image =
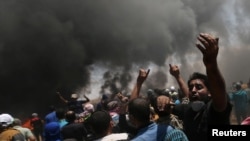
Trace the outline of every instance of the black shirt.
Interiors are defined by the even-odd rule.
[[[223,112],[216,112],[212,106],[212,101],[209,101],[208,103],[201,107],[199,111],[194,111],[192,107],[192,101],[188,104],[180,104],[175,106],[173,110],[173,114],[178,115],[179,119],[183,120],[184,131],[189,139],[191,141],[196,141],[207,140],[208,130],[208,126],[215,125],[229,125],[230,123],[230,115],[232,108],[232,106],[229,101],[228,104],[226,108]]]

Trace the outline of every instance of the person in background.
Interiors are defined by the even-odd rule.
[[[188,141],[188,139],[184,132],[171,126],[171,125],[162,124],[158,124],[150,120],[150,102],[143,98],[135,98],[130,101],[128,105],[129,121],[135,126],[138,131],[136,135],[133,137],[131,141],[140,141],[144,140],[151,141],[179,141],[177,140],[184,141]]]
[[[129,141],[129,137],[128,133],[112,133],[113,127],[113,122],[111,117],[109,113],[110,112],[108,112],[104,110],[97,110],[99,111],[95,111],[90,117],[88,121],[87,121],[93,131],[94,135],[93,141],[112,141],[110,140],[117,141]]]
[[[247,88],[246,88],[248,100],[248,107],[250,107],[250,77],[247,83]],[[248,108],[248,114],[246,115],[250,116],[250,108]]]
[[[79,122],[83,122],[88,119],[95,110],[94,105],[91,103],[87,103],[83,105],[84,111],[84,112],[79,115]]]
[[[68,123],[61,128],[61,135],[63,140],[70,139],[74,139],[78,141],[83,141],[87,138],[88,132],[86,128],[85,129],[85,124],[81,123],[83,122],[78,122],[77,119],[76,115],[74,111],[67,111],[65,117],[65,118]]]
[[[189,90],[187,85],[180,73],[180,70],[178,66],[176,65],[169,64],[169,69],[170,67],[169,71],[172,76],[175,77],[175,78],[177,82],[180,87],[180,94],[182,94],[181,103],[186,104],[190,103],[189,102]]]
[[[56,111],[56,116],[58,120],[60,127],[61,128],[67,124],[68,124],[68,123],[65,118],[65,116],[66,112],[64,108],[57,108]]]
[[[179,99],[179,94],[174,86],[171,86],[170,88],[169,95],[171,99],[174,104],[180,104],[181,103]]]
[[[241,125],[250,125],[250,108],[247,108],[247,116],[241,123]],[[247,85],[245,89],[247,93],[247,98],[248,106],[246,107],[250,107],[250,78],[249,80],[246,85]]]
[[[13,127],[13,123],[14,119],[10,114],[6,113],[2,113],[0,116],[0,141],[25,141],[25,138],[23,134],[18,130],[14,128]]]
[[[101,99],[99,103],[97,103],[96,107],[96,111],[101,110],[107,110],[107,104],[109,101],[109,97],[105,94],[103,94]]]
[[[63,103],[64,102],[66,105],[67,103],[68,110],[71,110],[75,112],[76,115],[77,113],[77,115],[83,112],[84,112],[84,110],[82,106],[84,104],[90,101],[90,99],[85,95],[82,96],[86,99],[84,100],[78,100],[79,96],[78,98],[78,94],[71,94],[71,96],[70,100],[65,99],[61,94],[60,92],[57,92],[57,94]]]
[[[62,141],[61,136],[61,134],[60,129],[61,129],[60,125],[58,121],[49,121],[45,123],[43,136],[44,140],[45,141]]]
[[[119,113],[120,105],[120,101],[116,100],[114,100],[110,101],[107,105],[107,108],[110,115],[113,121],[113,131],[111,132],[115,133],[119,133],[120,131],[118,124],[119,122]]]
[[[242,88],[242,84],[240,82],[236,82],[235,87],[235,91],[231,93],[231,101],[233,102],[235,114],[238,126],[239,125],[240,125],[243,120],[246,119],[247,115],[248,102],[247,91],[243,89]]]
[[[22,127],[22,123],[20,119],[18,118],[14,118],[13,124],[13,128],[18,130],[24,135],[25,139],[25,141],[36,141],[36,138],[30,129],[25,127]]]
[[[32,131],[35,136],[37,141],[42,141],[43,135],[44,121],[39,117],[37,113],[32,113],[32,117],[30,123],[32,127]]]
[[[49,112],[46,116],[45,114],[45,123],[48,123],[54,121],[58,121],[58,119],[56,115],[56,107],[54,105],[50,105],[49,108]]]
[[[182,130],[183,130],[183,121],[178,118],[178,116],[177,116],[172,113],[172,109],[176,104],[171,101],[171,97],[170,95],[166,95],[162,93],[162,94],[155,95],[155,96],[150,98],[150,102],[153,107],[154,108],[157,115],[158,115],[158,119],[155,122],[159,124],[171,125],[176,128]],[[164,105],[167,101],[164,100],[168,100],[171,102],[169,102],[170,104],[168,105]]]

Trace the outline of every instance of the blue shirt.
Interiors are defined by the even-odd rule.
[[[60,128],[61,128],[67,124],[69,123],[64,119],[61,120],[59,120],[59,122]]]
[[[131,141],[156,141],[157,139],[157,133],[156,135],[157,131],[157,124],[153,122],[154,123],[152,123],[145,127],[139,130],[139,132],[137,134]]]
[[[172,126],[168,126],[163,124],[157,124],[154,122],[152,122],[152,123],[145,127],[140,129],[137,134],[131,141],[189,141],[185,133],[182,131],[178,129],[174,129]]]
[[[56,112],[54,111],[52,112],[51,112],[45,116],[45,121],[46,123],[53,122],[57,122],[58,120],[58,118],[56,116]]]
[[[233,93],[232,94],[232,100],[234,101],[234,105],[237,110],[239,109],[240,110],[245,109],[246,111],[247,105],[247,92],[244,90],[240,90],[238,91],[237,91]]]
[[[44,135],[45,141],[61,141],[60,125],[58,122],[53,122],[53,121],[51,122],[46,124],[44,128]]]

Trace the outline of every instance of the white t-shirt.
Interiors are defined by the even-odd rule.
[[[102,138],[100,138],[96,140],[93,141],[112,141],[123,140],[127,140],[128,138],[128,134],[126,133],[112,133],[114,134],[110,134]]]

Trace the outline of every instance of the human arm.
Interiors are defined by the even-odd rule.
[[[83,95],[85,99],[84,102],[85,103],[89,102],[91,100],[85,95]]]
[[[127,103],[128,101],[128,97],[124,96],[121,92],[118,92],[116,95],[121,102],[122,103]]]
[[[56,92],[61,101],[65,103],[66,105],[68,102],[68,100],[67,100],[62,96],[60,92]]]
[[[36,138],[30,129],[27,129],[27,131],[25,135],[26,135],[26,139],[28,139],[30,141],[36,141]]]
[[[128,97],[124,96],[123,95],[120,91],[117,95],[117,96],[119,99],[121,103],[120,106],[119,111],[118,109],[119,119],[118,125],[120,128],[121,132],[126,132],[132,135],[135,135],[137,130],[135,126],[134,126],[128,121],[126,115],[127,117],[127,108],[128,104],[129,100],[128,102]]]
[[[217,61],[218,51],[219,53],[219,47],[218,42],[219,44],[219,38],[217,38],[209,34],[205,33],[200,33],[198,37],[197,38],[200,43],[197,43],[196,46],[201,52],[203,55],[203,62],[205,66],[209,84],[210,88],[209,90],[213,101],[213,106],[216,111],[221,112],[219,111],[223,111],[226,109],[228,101],[227,96],[225,81],[219,69]]]
[[[140,90],[144,81],[145,81],[150,71],[150,69],[147,70],[141,69],[140,68],[139,72],[136,82],[136,84],[135,84],[130,97],[130,100],[137,98],[139,96]]]
[[[175,78],[181,90],[184,95],[184,97],[188,97],[189,93],[189,91],[188,87],[180,73],[180,70],[178,66],[176,65],[169,64],[170,69],[169,70],[170,74]]]

